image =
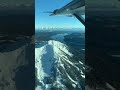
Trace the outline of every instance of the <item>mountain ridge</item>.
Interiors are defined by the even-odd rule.
[[[82,73],[83,73],[81,69],[72,61],[73,54],[69,52],[69,47],[66,45],[58,41],[53,40],[49,40],[46,44],[39,48],[36,48],[35,51],[36,55],[35,56],[35,61],[36,65],[35,65],[37,69],[37,78],[40,83],[41,84],[37,86],[36,90],[49,90],[54,89],[69,90],[69,83],[71,86],[71,88],[75,88],[73,90],[77,88],[79,88],[79,90],[83,90],[82,89],[80,85],[79,80],[78,81],[77,77],[72,76],[72,72],[73,74],[76,72],[70,70],[73,69],[79,72]],[[78,64],[83,64],[82,62]],[[81,75],[82,78],[82,74],[81,73]],[[75,76],[77,76],[76,74]],[[83,76],[84,78],[84,75]]]

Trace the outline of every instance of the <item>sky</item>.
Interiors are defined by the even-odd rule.
[[[69,27],[74,28],[84,28],[84,27],[75,17],[59,16],[49,16],[50,13],[44,13],[46,12],[55,11],[53,10],[58,9],[62,7],[71,1],[73,0],[35,0],[35,28],[38,29],[44,27],[48,27],[46,28],[51,27],[64,28],[62,27],[71,28]]]

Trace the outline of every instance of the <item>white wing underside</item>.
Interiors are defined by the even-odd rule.
[[[85,19],[81,16],[84,15],[85,15],[85,1],[83,0],[73,0],[73,1],[69,3],[63,7],[59,9],[55,10],[54,11],[50,16],[57,16],[61,15],[70,16],[74,16],[83,24],[85,24]]]

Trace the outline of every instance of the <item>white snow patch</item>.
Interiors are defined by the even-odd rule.
[[[38,86],[34,89],[37,90],[45,90],[40,86]]]
[[[85,75],[81,75],[82,78],[85,78]]]
[[[67,54],[72,57],[74,55],[70,53],[68,47],[64,44],[60,42],[52,40],[48,41],[48,44],[53,46],[54,53],[55,52],[58,54],[62,54],[63,56],[63,52]],[[61,51],[62,51],[62,52],[61,53]]]
[[[83,62],[79,61],[79,63],[83,65]]]
[[[72,85],[75,89],[76,85],[76,84],[72,84]]]
[[[71,78],[67,72],[66,73],[68,77],[73,83],[77,85],[77,82]]]

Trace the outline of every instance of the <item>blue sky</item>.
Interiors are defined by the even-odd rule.
[[[69,27],[74,28],[78,27],[80,28],[84,28],[84,27],[75,17],[59,16],[49,16],[49,13],[45,13],[43,12],[54,11],[56,9],[58,9],[70,2],[72,0],[35,0],[35,28],[37,29],[43,27],[59,27],[57,28],[61,27],[59,28],[63,27],[67,27],[71,28]]]

